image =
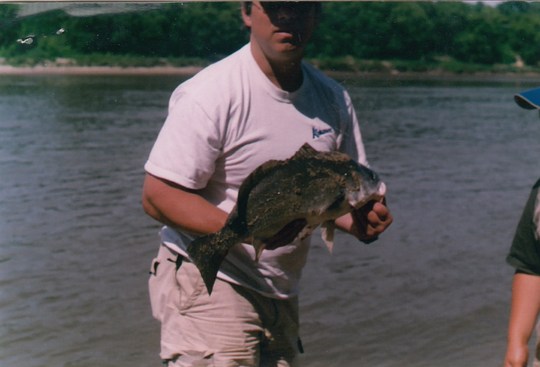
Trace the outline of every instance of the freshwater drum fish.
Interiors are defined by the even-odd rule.
[[[268,161],[257,168],[244,180],[239,189],[237,201],[224,226],[220,231],[199,237],[192,241],[187,249],[190,258],[199,270],[209,293],[211,293],[220,265],[230,249],[236,244],[249,243],[253,245],[256,251],[256,262],[265,247],[274,248],[291,243],[294,239],[307,237],[317,226],[322,225],[323,239],[331,249],[333,242],[334,220],[339,217],[372,201],[382,199],[386,189],[375,172],[351,159],[348,155],[338,152],[319,152],[306,143],[290,159]],[[280,238],[277,244],[274,238]]]

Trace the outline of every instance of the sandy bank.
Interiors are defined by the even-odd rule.
[[[5,65],[0,65],[0,75],[56,75],[60,74],[65,75],[192,75],[201,70],[201,67],[173,67],[169,66],[163,67],[120,67],[98,66],[84,67],[76,66],[46,66],[24,67],[16,67]]]

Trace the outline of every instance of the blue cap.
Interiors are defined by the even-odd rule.
[[[540,109],[540,87],[534,89],[528,90],[515,95],[514,98],[515,102],[521,107],[527,109]]]

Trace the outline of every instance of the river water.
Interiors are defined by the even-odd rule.
[[[345,235],[338,236],[332,256],[315,237],[302,285],[301,312],[302,336],[306,353],[299,358],[305,366],[500,366],[504,353],[512,271],[503,261],[530,188],[539,175],[540,121],[537,113],[519,109],[512,100],[513,93],[536,85],[530,82],[414,81],[359,79],[343,79],[355,102],[370,162],[388,184],[388,201],[396,221],[377,243],[368,246],[354,243]],[[0,366],[44,366],[89,367],[158,366],[159,325],[151,316],[146,287],[150,262],[157,249],[159,225],[144,215],[140,205],[143,165],[166,114],[168,96],[182,78],[178,76],[0,76]]]

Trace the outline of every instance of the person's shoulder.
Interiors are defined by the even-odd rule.
[[[309,76],[312,93],[314,93],[324,100],[329,101],[336,108],[342,111],[348,111],[352,105],[351,97],[345,87],[340,83],[327,75],[322,71],[307,63],[304,63],[304,72]]]
[[[239,80],[239,73],[242,73],[243,48],[234,53],[208,66],[200,71],[195,75],[178,86],[173,94],[173,101],[181,96],[190,95],[193,99],[211,100],[217,98],[222,98],[234,92],[235,85],[239,84],[235,81]]]
[[[303,64],[305,72],[309,75],[311,79],[321,83],[329,87],[338,89],[343,90],[345,89],[339,82],[334,79],[330,77],[321,70],[317,68],[311,64],[304,62]]]
[[[533,185],[533,189],[537,189],[540,188],[540,179],[538,179],[538,181]]]
[[[304,62],[303,64],[305,73],[307,74],[311,81],[311,84],[316,88],[330,95],[338,96],[341,97],[349,95],[345,87],[340,83],[327,75],[322,71],[314,66],[308,63]]]

